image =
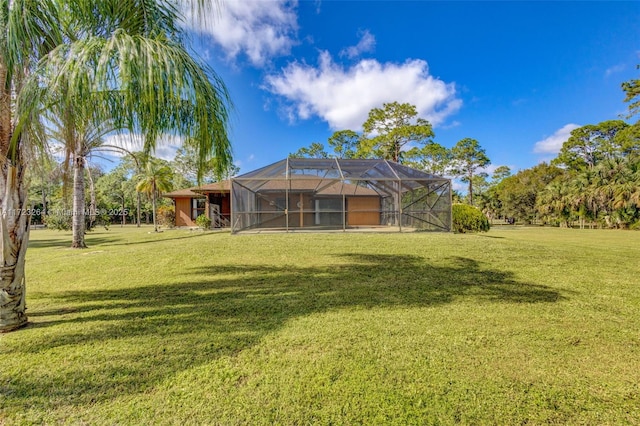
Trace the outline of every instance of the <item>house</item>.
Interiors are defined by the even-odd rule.
[[[451,179],[426,173],[390,161],[377,159],[300,159],[289,158],[223,182],[164,194],[174,199],[176,210],[176,226],[193,226],[198,214],[206,214],[211,218],[213,227],[230,226],[233,232],[265,230],[285,231],[302,230],[327,230],[374,229],[451,231]]]
[[[230,223],[231,208],[230,203],[230,181],[226,180],[221,182],[208,184],[166,193],[162,196],[173,199],[175,210],[175,226],[180,227],[190,227],[197,226],[195,221],[198,216],[203,214],[211,219],[212,227],[228,227]]]

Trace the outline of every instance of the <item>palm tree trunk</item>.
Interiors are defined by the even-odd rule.
[[[468,177],[469,181],[468,186],[468,190],[469,204],[472,205],[473,205],[473,183],[472,185],[473,174],[469,172]]]
[[[27,185],[24,174],[25,170],[19,157],[19,150],[15,153],[15,148],[20,142],[12,148],[10,142],[13,133],[11,105],[11,91],[7,82],[7,69],[4,60],[0,60],[0,196],[0,332],[7,332],[24,326],[27,322],[25,298],[26,294],[25,267],[25,257],[29,236],[29,217],[25,214],[28,206]]]
[[[125,206],[125,194],[123,190],[122,196],[121,215],[121,227],[124,227],[126,223]]]
[[[156,191],[155,184],[153,185],[152,200],[152,209],[154,229],[154,232],[158,232],[156,217]]]
[[[2,176],[0,182],[0,192],[2,211],[0,218],[0,332],[8,332],[24,326],[27,322],[25,299],[26,293],[25,268],[25,257],[29,236],[29,218],[26,214],[28,200],[23,167],[16,167],[5,162],[2,166]]]
[[[137,192],[137,227],[140,227],[141,225],[141,193]]]
[[[46,221],[47,211],[47,189],[45,185],[46,184],[43,184],[42,195],[42,202],[41,221],[43,225]]]
[[[87,248],[84,237],[85,231],[85,204],[84,181],[84,158],[80,156],[76,156],[73,163],[74,171],[73,205],[72,228],[72,248]]]
[[[89,220],[89,229],[92,229],[95,223],[97,215],[97,203],[94,182],[91,173],[91,169],[87,167],[87,176],[89,180],[90,196]]]

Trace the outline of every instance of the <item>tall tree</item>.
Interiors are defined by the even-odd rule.
[[[204,63],[192,57],[183,43],[181,31],[175,24],[181,17],[173,2],[132,0],[103,0],[99,2],[79,0],[61,10],[70,15],[64,30],[69,42],[59,46],[50,53],[38,71],[39,75],[50,76],[49,87],[40,100],[44,105],[55,104],[60,98],[65,105],[64,114],[86,114],[87,109],[101,122],[112,119],[116,129],[138,132],[144,136],[144,152],[148,154],[153,151],[163,132],[175,132],[197,140],[196,148],[203,153],[198,159],[199,170],[206,168],[206,161],[215,151],[220,173],[229,165],[230,150],[226,132],[227,110],[229,100],[223,84]],[[81,180],[85,153],[72,135],[64,142],[74,145],[74,239],[72,247],[84,248],[84,210]],[[76,121],[66,121],[67,128]],[[68,134],[77,133],[69,129]]]
[[[622,83],[622,89],[625,93],[624,101],[629,103],[628,107],[629,111],[628,118],[630,118],[640,113],[640,79],[634,79]],[[636,67],[640,70],[640,64]]]
[[[446,175],[451,164],[452,156],[451,151],[436,142],[430,142],[421,147],[414,147],[408,150],[405,155],[405,164],[411,167],[430,173],[438,175]]]
[[[360,144],[361,148],[365,153],[373,152],[376,157],[392,160],[398,162],[402,161],[402,148],[411,143],[422,145],[430,142],[434,135],[431,124],[425,119],[419,117],[415,106],[405,103],[391,102],[393,103],[384,103],[382,108],[375,108],[370,111],[368,117],[363,126],[365,136]]]
[[[567,197],[573,212],[577,213],[580,228],[584,229],[587,218],[595,220],[597,217],[598,210],[594,202],[594,181],[597,175],[593,169],[587,169],[577,173],[569,173],[570,179],[567,186]]]
[[[623,149],[618,143],[621,139],[616,135],[629,126],[623,120],[608,120],[595,125],[586,125],[573,130],[570,137],[563,145],[558,156],[553,162],[554,164],[563,165],[572,170],[576,170],[592,169],[602,160],[615,157],[621,155]]]
[[[317,142],[313,142],[309,147],[303,147],[294,153],[288,155],[293,158],[329,158],[328,152],[326,152],[323,144]]]
[[[126,154],[121,164],[128,170],[128,175],[134,175],[142,173],[143,166],[146,162],[150,154],[143,152],[131,152],[127,150],[123,150]],[[136,191],[136,226],[141,227],[141,215],[142,205],[141,194]],[[123,151],[118,147],[114,147],[116,151]]]
[[[593,190],[596,194],[600,209],[606,214],[607,226],[624,228],[635,222],[640,221],[640,157],[622,157],[603,161],[596,168],[598,184]]]
[[[30,135],[28,125],[33,117],[28,115],[19,121],[16,109],[25,99],[23,92],[25,81],[36,63],[62,41],[57,8],[52,0],[0,0],[0,209],[0,300],[0,332],[11,331],[27,323],[25,296],[25,259],[29,233],[27,170],[32,150],[38,143]]]
[[[92,103],[93,113],[106,120],[113,119],[116,128],[145,135],[144,152],[153,152],[162,132],[171,132],[194,138],[197,142],[200,167],[212,156],[218,157],[217,170],[222,173],[231,161],[230,143],[227,136],[228,112],[231,102],[223,83],[212,70],[191,56],[182,41],[184,37],[179,26],[179,1],[162,0],[0,0],[0,150],[0,204],[2,208],[0,223],[0,331],[12,330],[26,324],[24,266],[28,237],[26,164],[37,141],[31,133],[42,109],[62,99],[75,106]],[[217,3],[194,0],[195,6],[206,7]]]
[[[490,164],[490,161],[486,154],[485,150],[481,148],[477,140],[469,138],[465,138],[456,143],[451,151],[454,165],[453,174],[461,177],[461,181],[468,183],[468,191],[469,203],[473,205],[473,189],[474,177],[480,169]]]
[[[363,156],[360,146],[361,137],[357,132],[350,130],[341,130],[333,133],[328,139],[329,146],[333,148],[333,153],[327,153],[324,145],[318,142],[313,142],[310,146],[301,148],[289,156],[296,158],[337,158],[346,159],[359,158]]]
[[[517,219],[526,223],[531,223],[536,217],[538,211],[536,208],[539,196],[547,185],[563,173],[561,169],[543,162],[529,169],[522,170],[514,175],[504,178],[496,185],[492,191],[498,199],[498,203],[493,203],[499,205],[500,209],[498,213],[503,216]]]
[[[359,147],[361,137],[357,132],[350,130],[341,130],[333,133],[331,137],[328,138],[328,143],[333,149],[335,157],[338,158],[350,159],[358,157]]]
[[[57,142],[63,147],[65,160],[63,169],[67,174],[71,169],[73,196],[72,237],[72,248],[85,248],[85,229],[86,225],[85,214],[86,207],[85,196],[85,177],[89,177],[89,184],[93,185],[88,164],[89,155],[103,145],[105,136],[115,129],[111,120],[101,120],[93,115],[93,106],[89,104],[82,105],[78,102],[74,105],[71,101],[63,96],[58,97],[54,95],[50,97],[53,101],[43,115],[48,124],[48,139]],[[95,210],[95,203],[91,203],[91,207]],[[90,100],[84,98],[85,102]]]
[[[58,163],[51,153],[43,152],[31,165],[29,169],[29,196],[31,205],[41,205],[40,218],[43,224],[46,218],[48,206],[51,200],[51,196],[62,183],[62,173]]]
[[[485,172],[479,172],[474,174],[473,179],[473,196],[476,197],[481,196],[487,191],[490,186],[490,184],[487,179],[489,175]]]
[[[615,137],[615,145],[619,147],[623,156],[633,156],[640,157],[640,122],[638,122],[633,125],[630,125],[620,130]]]
[[[120,223],[125,224],[127,213],[134,207],[131,203],[136,197],[135,185],[130,184],[132,178],[129,161],[123,161],[108,173],[99,178],[96,183],[97,193],[102,205],[110,216],[119,216]]]
[[[171,164],[176,173],[180,174],[193,185],[198,183],[198,153],[193,141],[187,141],[176,151],[176,155]],[[201,177],[201,183],[212,183],[222,179],[228,179],[238,174],[241,169],[234,164],[230,164],[227,170],[226,169],[221,177],[214,171],[218,168],[216,166],[217,158],[210,158],[205,163],[205,168]]]
[[[501,165],[495,169],[493,174],[492,175],[492,184],[497,184],[504,179],[510,176],[511,176],[511,170],[508,166],[504,165]]]
[[[568,174],[564,173],[559,176],[547,185],[537,198],[536,203],[537,209],[542,216],[549,220],[554,220],[562,227],[569,227],[572,211],[571,209],[572,201],[570,193]]]
[[[163,192],[171,191],[173,184],[172,180],[173,176],[173,172],[168,165],[154,158],[150,158],[147,162],[143,170],[142,174],[138,176],[138,183],[135,190],[148,194],[152,200],[152,213],[153,217],[154,231],[158,232],[156,216],[157,206],[157,197]]]

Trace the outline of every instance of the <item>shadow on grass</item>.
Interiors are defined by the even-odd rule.
[[[92,245],[107,246],[125,246],[149,244],[167,241],[173,241],[186,239],[199,238],[208,234],[193,232],[195,233],[177,235],[169,237],[163,237],[155,239],[141,240],[135,240],[122,242],[122,237],[120,236],[109,237],[105,235],[92,237],[87,237],[87,244],[90,249]],[[155,233],[151,231],[148,233],[160,236],[161,233]]]
[[[109,235],[105,235],[105,230],[98,234],[93,234],[90,232],[85,236],[85,240],[88,250],[95,246],[123,246],[147,244],[152,243],[156,243],[160,241],[171,241],[202,237],[208,234],[204,233],[177,234],[173,236],[154,239],[142,240],[122,241],[122,236],[119,234]],[[58,248],[71,248],[72,238],[70,234],[68,237],[51,239],[29,239],[29,249],[60,247]],[[153,234],[154,231],[149,232]]]
[[[68,307],[38,313],[42,316],[59,316],[48,322],[35,321],[30,328],[61,326],[13,351],[28,354],[66,347],[64,351],[74,351],[73,347],[85,348],[97,345],[104,348],[129,340],[127,351],[118,352],[107,362],[93,362],[91,368],[81,365],[58,374],[18,376],[8,386],[7,402],[16,406],[40,406],[44,410],[55,408],[59,404],[90,404],[94,401],[120,397],[123,393],[138,394],[183,371],[225,356],[232,356],[259,343],[263,337],[280,329],[288,320],[312,314],[338,310],[437,306],[463,299],[485,303],[553,303],[564,297],[552,288],[516,280],[510,272],[487,269],[474,260],[460,257],[448,259],[448,266],[435,265],[417,256],[344,254],[335,256],[335,264],[315,267],[259,265],[216,265],[184,271],[184,281],[173,284],[151,285],[123,289],[76,291],[61,294],[43,295]],[[51,402],[50,392],[57,388],[55,402]]]
[[[56,247],[63,248],[67,248],[71,246],[71,238],[42,239],[35,239],[31,237],[28,243],[28,249],[45,248],[51,248]]]

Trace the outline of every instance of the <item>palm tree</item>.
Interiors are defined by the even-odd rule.
[[[139,192],[146,193],[152,199],[152,213],[153,217],[154,231],[158,232],[156,217],[156,203],[157,197],[160,193],[170,191],[172,188],[173,172],[170,167],[151,157],[146,163],[143,169],[143,173],[139,176],[139,180],[136,189]]]
[[[91,105],[93,117],[99,120],[112,120],[117,131],[140,133],[145,137],[144,152],[153,152],[160,135],[166,132],[195,138],[199,154],[199,166],[203,167],[207,158],[216,157],[220,175],[231,163],[230,143],[227,136],[228,113],[231,103],[224,84],[212,70],[191,56],[182,42],[183,36],[179,26],[181,1],[167,0],[0,0],[0,140],[0,198],[2,210],[0,231],[0,331],[8,331],[26,324],[24,266],[28,239],[27,194],[25,170],[31,148],[38,145],[29,130],[43,111],[57,102],[64,102],[77,111]],[[192,0],[198,8],[217,3]],[[74,212],[84,219],[84,206]],[[78,167],[84,166],[78,158]]]
[[[80,14],[84,18],[63,28],[70,43],[62,44],[52,52],[39,70],[39,74],[52,77],[47,91],[40,100],[46,105],[60,103],[50,95],[57,95],[62,99],[64,115],[86,114],[89,110],[98,124],[112,119],[115,128],[141,133],[145,136],[144,153],[152,152],[161,133],[169,131],[196,138],[201,156],[199,167],[205,168],[205,158],[215,151],[215,158],[224,166],[229,163],[230,151],[226,132],[227,112],[229,100],[225,87],[212,70],[190,56],[181,41],[181,33],[176,23],[180,17],[176,8],[170,7],[175,2],[131,0],[104,0],[99,2],[80,0],[69,6],[68,11]],[[84,208],[83,179],[84,159],[89,152],[74,139],[73,122],[67,122],[65,144],[73,154],[74,186],[73,247],[84,248]],[[121,19],[124,10],[128,19]],[[218,170],[221,174],[226,166]]]
[[[616,221],[616,225],[622,227],[626,227],[638,219],[638,211],[640,207],[640,161],[631,157],[624,157],[622,158],[609,159],[599,164],[599,170],[606,178],[605,183],[605,187],[609,196],[608,203],[613,217]]]
[[[571,216],[571,199],[569,195],[569,185],[565,178],[558,178],[550,183],[544,190],[537,199],[536,203],[538,210],[542,215],[553,219],[558,222],[561,226],[568,227]]]
[[[0,221],[0,332],[10,331],[26,324],[25,284],[24,265],[29,233],[29,217],[25,214],[28,208],[27,167],[36,142],[24,124],[30,120],[17,121],[16,107],[24,100],[22,94],[25,80],[33,68],[34,64],[61,42],[57,10],[51,0],[0,0],[0,206],[1,210]]]
[[[592,169],[586,169],[572,175],[567,188],[567,195],[571,208],[578,213],[580,229],[584,229],[585,225],[585,220],[587,217],[596,218],[598,209],[594,208],[593,197],[594,192],[593,188],[593,184],[596,174]]]
[[[73,175],[73,189],[72,248],[86,248],[84,236],[85,232],[85,173],[89,179],[90,186],[94,187],[88,164],[88,155],[104,146],[104,137],[115,129],[111,120],[105,120],[101,121],[94,117],[88,105],[81,107],[71,104],[64,99],[60,99],[53,103],[43,115],[48,124],[48,136],[50,141],[55,141],[61,145],[64,151],[64,164],[63,169],[66,175],[71,168]],[[91,191],[92,201],[90,211],[95,211],[95,196]]]

